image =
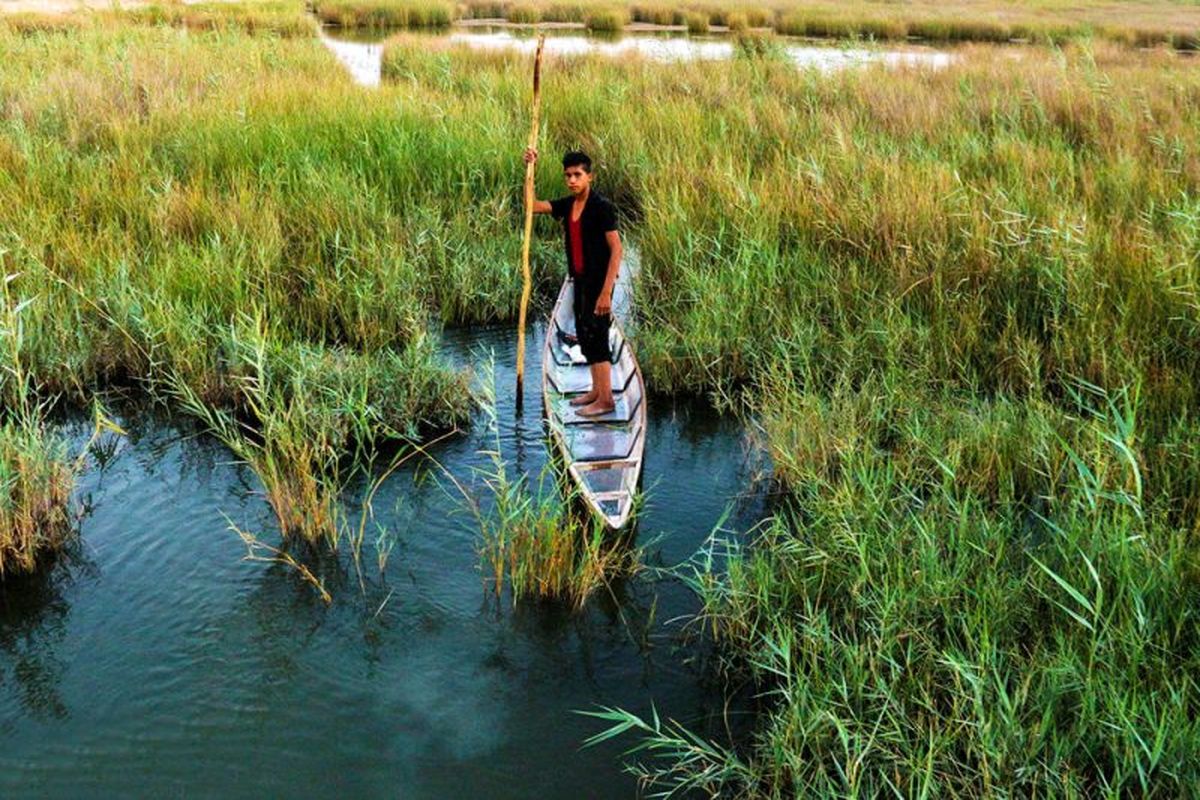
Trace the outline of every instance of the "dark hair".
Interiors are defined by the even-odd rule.
[[[592,169],[592,162],[589,156],[585,153],[581,151],[569,151],[563,155],[562,163],[564,170],[573,166],[581,166],[585,172],[591,173]]]

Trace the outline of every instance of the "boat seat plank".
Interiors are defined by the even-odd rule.
[[[615,407],[612,412],[599,416],[579,416],[577,407],[570,405],[569,398],[563,397],[555,403],[554,413],[565,425],[583,425],[595,423],[618,422],[630,422],[634,417],[642,400],[641,384],[637,381],[630,381],[624,391],[614,393]]]
[[[634,475],[633,468],[604,469],[593,470],[581,473],[581,478],[589,491],[597,495],[605,495],[620,492],[627,492],[629,488],[634,482]]]
[[[632,451],[641,427],[622,426],[598,424],[583,426],[570,426],[563,429],[563,435],[567,443],[568,448],[578,461],[607,461],[628,458]]]

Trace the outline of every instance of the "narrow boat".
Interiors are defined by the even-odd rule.
[[[622,325],[628,310],[629,289],[627,281],[619,280],[614,288],[613,315],[610,336],[613,358],[612,375],[615,409],[608,414],[596,417],[580,417],[569,403],[570,398],[590,389],[591,381],[588,367],[577,345],[568,344],[567,338],[574,335],[574,284],[569,278],[562,287],[547,327],[543,357],[543,399],[551,436],[568,474],[578,488],[585,503],[610,529],[619,530],[627,524],[631,515],[642,467],[646,427],[646,414],[643,377]]]

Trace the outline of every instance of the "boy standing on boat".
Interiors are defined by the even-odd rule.
[[[551,201],[534,200],[533,213],[548,213],[562,222],[569,274],[574,282],[574,309],[578,342],[589,367],[592,380],[591,391],[570,400],[571,404],[580,407],[576,413],[582,416],[601,416],[616,408],[612,391],[610,337],[612,295],[622,256],[622,244],[617,228],[615,208],[610,201],[592,188],[592,162],[584,152],[574,151],[565,154],[562,161],[568,196]],[[536,149],[526,148],[524,159],[528,163],[534,163],[538,156]]]

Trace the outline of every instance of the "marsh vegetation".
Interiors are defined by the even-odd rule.
[[[1140,53],[1111,32],[1052,48],[963,47],[950,70],[869,67],[828,75],[796,69],[766,43],[748,43],[731,62],[663,65],[639,59],[551,58],[545,67],[543,151],[586,148],[641,248],[637,356],[658,396],[696,394],[753,422],[772,458],[782,508],[748,537],[710,543],[730,557],[688,562],[675,571],[702,598],[704,627],[722,650],[725,675],[746,677],[770,699],[753,737],[736,750],[650,717],[612,710],[614,732],[640,728],[661,758],[637,767],[647,782],[767,796],[878,794],[1180,795],[1196,784],[1198,744],[1200,441],[1195,412],[1200,374],[1200,73],[1167,47]],[[386,44],[383,86],[369,95],[351,83],[313,38],[273,34],[253,25],[189,26],[185,19],[97,20],[62,29],[0,23],[0,221],[12,291],[38,301],[23,307],[18,363],[42,395],[85,404],[102,390],[130,386],[207,423],[258,472],[283,530],[322,530],[327,477],[345,462],[462,422],[469,384],[429,346],[439,327],[511,320],[516,312],[520,155],[527,90],[526,60],[399,36]],[[544,594],[542,564],[566,558],[540,543],[561,543],[562,518],[517,492],[501,546],[489,558],[532,594]],[[542,297],[558,278],[556,237],[543,227],[534,259]],[[550,158],[538,170],[538,196],[555,194],[560,179]]]
[[[737,32],[752,28],[794,36],[896,40],[912,38],[941,41],[1065,43],[1074,40],[1099,38],[1139,47],[1169,46],[1182,50],[1200,49],[1200,13],[1194,5],[1166,0],[1135,4],[1104,0],[1077,3],[1043,0],[1015,4],[981,0],[958,0],[948,3],[915,0],[899,4],[874,0],[795,2],[787,0],[657,0],[653,2],[625,2],[610,0],[325,0],[312,4],[319,17],[332,24],[413,27],[444,26],[460,20],[503,20],[517,25],[550,24],[582,25],[594,30],[615,31],[630,25],[664,27],[705,34],[710,28]]]

